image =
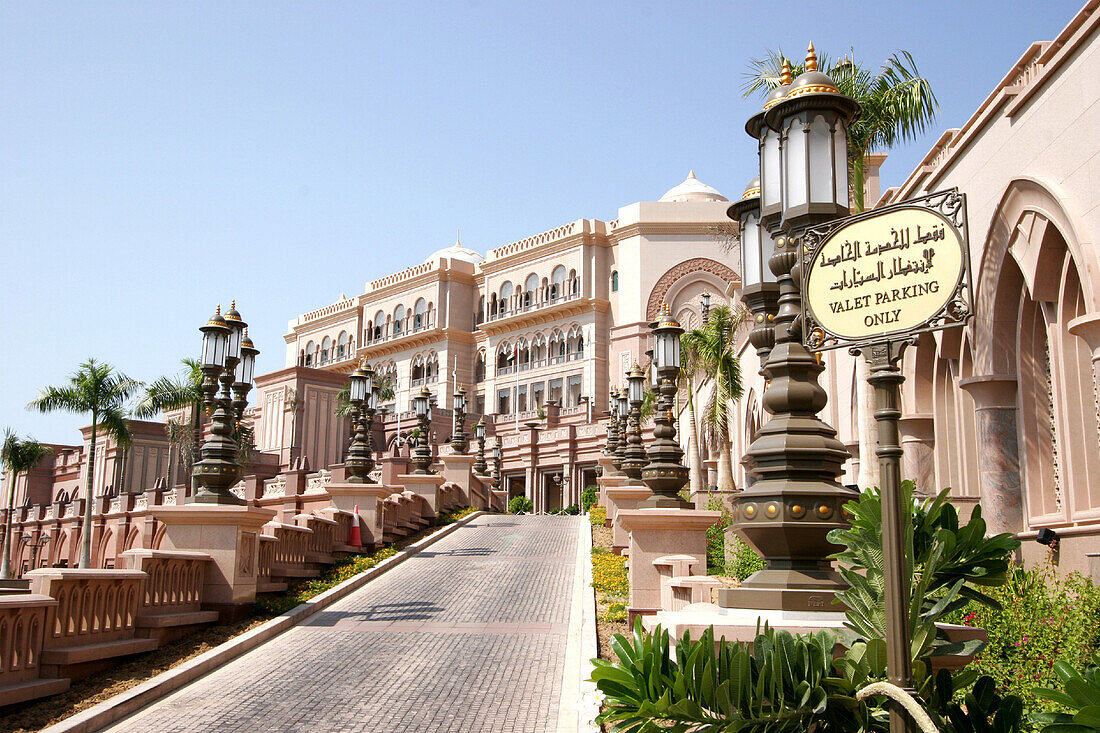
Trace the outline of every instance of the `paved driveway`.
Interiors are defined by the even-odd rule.
[[[578,548],[584,517],[486,516],[477,519],[303,623],[108,729],[113,732],[186,733],[205,731],[395,732],[400,731],[556,731],[574,589],[579,571]]]

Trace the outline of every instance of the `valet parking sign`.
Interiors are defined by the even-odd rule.
[[[808,229],[800,238],[802,266],[803,316],[803,337],[807,346],[815,350],[857,346],[898,339],[924,332],[964,324],[972,312],[965,196],[952,189]]]

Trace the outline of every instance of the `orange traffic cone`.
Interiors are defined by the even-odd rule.
[[[349,541],[349,545],[356,548],[362,548],[362,541],[358,505],[355,505],[353,515]]]

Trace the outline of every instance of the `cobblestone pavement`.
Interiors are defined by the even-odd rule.
[[[577,547],[584,517],[484,516],[473,521],[301,624],[108,729],[112,733],[139,731],[153,733],[300,731],[322,732],[556,731],[572,596],[577,563]]]

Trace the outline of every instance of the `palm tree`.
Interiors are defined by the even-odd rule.
[[[687,458],[689,470],[689,480],[690,494],[695,495],[706,490],[704,483],[703,460],[699,438],[698,420],[695,405],[698,394],[700,381],[705,381],[699,361],[697,351],[682,349],[681,366],[677,387],[687,396],[684,409],[687,413],[687,417],[689,429],[687,439]]]
[[[167,420],[166,430],[170,447],[174,448],[184,464],[189,476],[194,459],[194,451],[201,441],[202,406],[204,397],[202,389],[203,374],[198,360],[186,358],[180,361],[185,368],[183,375],[174,377],[163,376],[148,385],[134,409],[134,416],[140,419],[146,419],[165,412],[185,409],[190,411],[190,422]],[[172,487],[171,473],[173,460],[169,459],[167,486]]]
[[[11,474],[8,489],[7,514],[3,534],[2,547],[2,560],[0,560],[0,579],[11,579],[11,528],[13,519],[15,491],[18,476],[30,470],[46,455],[51,452],[51,448],[32,439],[21,440],[9,429],[5,431],[2,447],[0,447],[0,464]]]
[[[376,373],[374,377],[375,389],[378,393],[378,402],[385,402],[395,398],[395,388],[393,380],[388,374]],[[352,407],[350,403],[350,383],[337,393],[334,414],[338,417],[351,417]]]
[[[832,66],[824,55],[820,56],[819,67],[827,72],[841,92],[855,99],[861,106],[860,116],[848,129],[848,157],[854,214],[864,211],[864,155],[871,151],[888,149],[898,143],[911,141],[921,134],[934,122],[938,104],[929,81],[921,77],[911,54],[906,51],[897,51],[875,72],[846,57]],[[859,485],[866,487],[877,484],[877,462],[871,458],[875,448],[874,399],[867,380],[870,367],[860,358],[856,367],[858,374],[856,381],[860,455]],[[787,60],[781,51],[769,51],[766,58],[752,61],[745,75],[744,95],[766,94],[779,85],[783,62]],[[791,63],[792,75],[800,74],[804,67]]]
[[[102,431],[124,449],[132,442],[130,428],[125,416],[127,404],[142,384],[117,371],[110,365],[89,359],[78,367],[77,371],[70,375],[69,383],[61,387],[49,386],[42,390],[39,397],[28,404],[28,409],[46,413],[60,410],[77,414],[91,414],[91,437],[85,491],[85,504],[81,538],[80,568],[91,568],[91,523],[94,500],[93,483],[95,472],[95,452],[98,433]]]
[[[934,122],[938,104],[929,81],[921,76],[911,54],[906,51],[897,51],[875,72],[846,57],[832,66],[824,54],[819,55],[819,65],[832,79],[840,91],[856,100],[861,106],[860,116],[848,129],[848,152],[855,214],[864,210],[864,155],[870,151],[887,149],[898,143],[911,141],[920,135]],[[779,85],[783,63],[788,62],[795,77],[804,70],[803,66],[790,61],[779,51],[769,51],[765,58],[751,61],[743,85],[744,96],[759,94],[765,95]]]
[[[743,393],[739,361],[736,355],[738,331],[745,317],[745,309],[722,305],[711,309],[706,324],[681,335],[682,359],[703,376],[700,387],[707,383],[712,385],[702,412],[702,420],[705,438],[718,455],[718,489],[731,492],[734,488],[730,435],[730,402],[739,399]]]

